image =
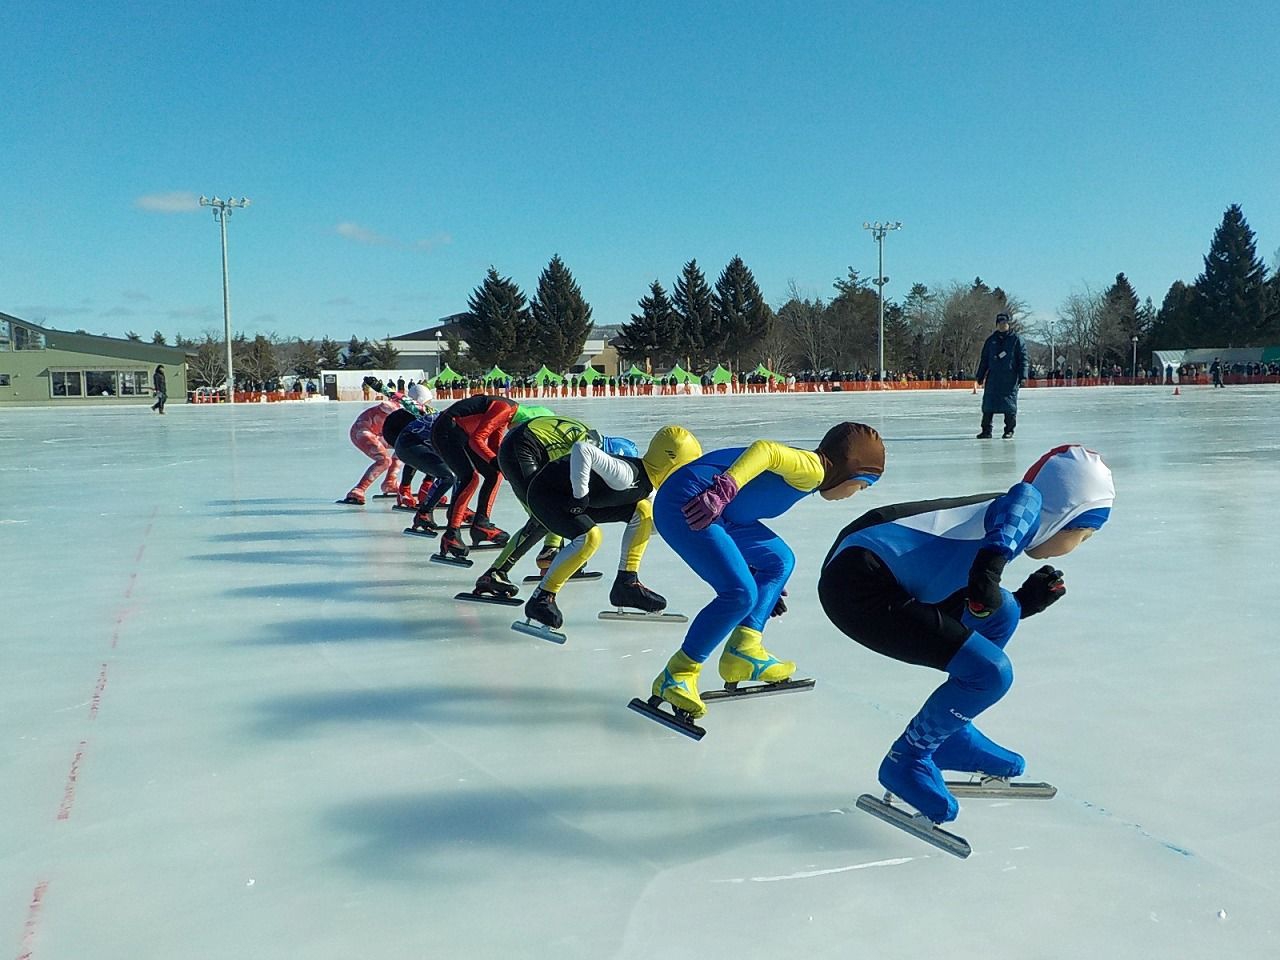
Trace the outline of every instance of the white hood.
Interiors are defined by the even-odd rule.
[[[1073,444],[1054,448],[1038,460],[1028,471],[1023,479],[1034,486],[1042,496],[1040,526],[1029,547],[1038,546],[1060,531],[1072,526],[1072,521],[1086,520],[1078,525],[1098,528],[1106,521],[1116,496],[1112,473],[1098,454],[1080,445]]]

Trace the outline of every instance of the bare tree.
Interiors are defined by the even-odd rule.
[[[813,371],[827,369],[830,356],[830,334],[826,315],[827,307],[821,298],[808,298],[800,291],[795,281],[788,282],[788,299],[777,311],[779,326],[785,331],[798,358],[806,369]]]
[[[206,332],[196,346],[194,355],[188,362],[188,380],[191,385],[197,387],[220,388],[226,379],[225,350],[221,340],[215,339],[212,333]]]

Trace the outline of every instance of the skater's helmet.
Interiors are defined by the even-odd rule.
[[[644,467],[655,490],[660,487],[662,482],[679,468],[699,458],[702,454],[701,447],[695,436],[682,426],[676,425],[667,425],[660,429],[653,437],[643,457]]]
[[[397,439],[405,427],[414,420],[414,415],[407,410],[399,409],[389,414],[384,421],[382,428],[382,435],[387,444],[394,447]]]
[[[641,454],[638,447],[630,438],[606,436],[602,438],[602,449],[607,453],[613,456],[639,458]]]
[[[512,425],[516,426],[538,417],[555,416],[554,412],[549,408],[544,406],[520,404],[512,418]]]
[[[408,395],[409,399],[418,404],[424,404],[429,402],[434,398],[431,389],[422,383],[415,383],[408,391]]]
[[[1022,479],[1037,489],[1042,499],[1039,528],[1028,546],[1034,549],[1061,530],[1081,528],[1100,529],[1108,519],[1115,497],[1113,474],[1097,453],[1077,444],[1057,446],[1037,460]]]
[[[885,450],[883,442],[877,431],[868,425],[854,422],[844,422],[830,429],[825,435],[815,451],[821,460],[824,468],[824,478],[818,490],[827,491],[853,479],[862,480],[869,486],[877,481],[883,473],[885,462]]]

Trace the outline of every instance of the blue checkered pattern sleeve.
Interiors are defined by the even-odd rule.
[[[1020,554],[1039,529],[1042,500],[1040,492],[1029,483],[1021,482],[1012,487],[1007,493],[994,500],[987,511],[985,519],[986,535],[983,540],[983,546],[1002,550],[1011,559]]]

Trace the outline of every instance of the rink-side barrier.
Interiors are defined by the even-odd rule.
[[[518,400],[538,400],[564,398],[616,397],[715,396],[757,394],[786,394],[931,390],[974,391],[980,389],[973,380],[958,379],[924,380],[910,378],[890,381],[854,380],[785,383],[723,384],[706,387],[696,384],[669,385],[661,384],[615,384],[524,386],[473,385],[435,388],[436,399],[447,401],[483,393],[498,394]],[[1211,385],[1212,379],[1206,374],[1179,377],[1175,380],[1139,377],[1071,377],[1029,379],[1023,387],[1041,389],[1073,387]],[[312,402],[326,399],[321,396],[307,396],[279,391],[236,391],[236,403],[282,402]],[[1223,381],[1227,385],[1280,384],[1280,375],[1226,374]],[[359,390],[339,391],[338,400],[374,401],[374,395],[366,396]],[[189,397],[191,403],[223,403],[226,396],[195,393]]]

